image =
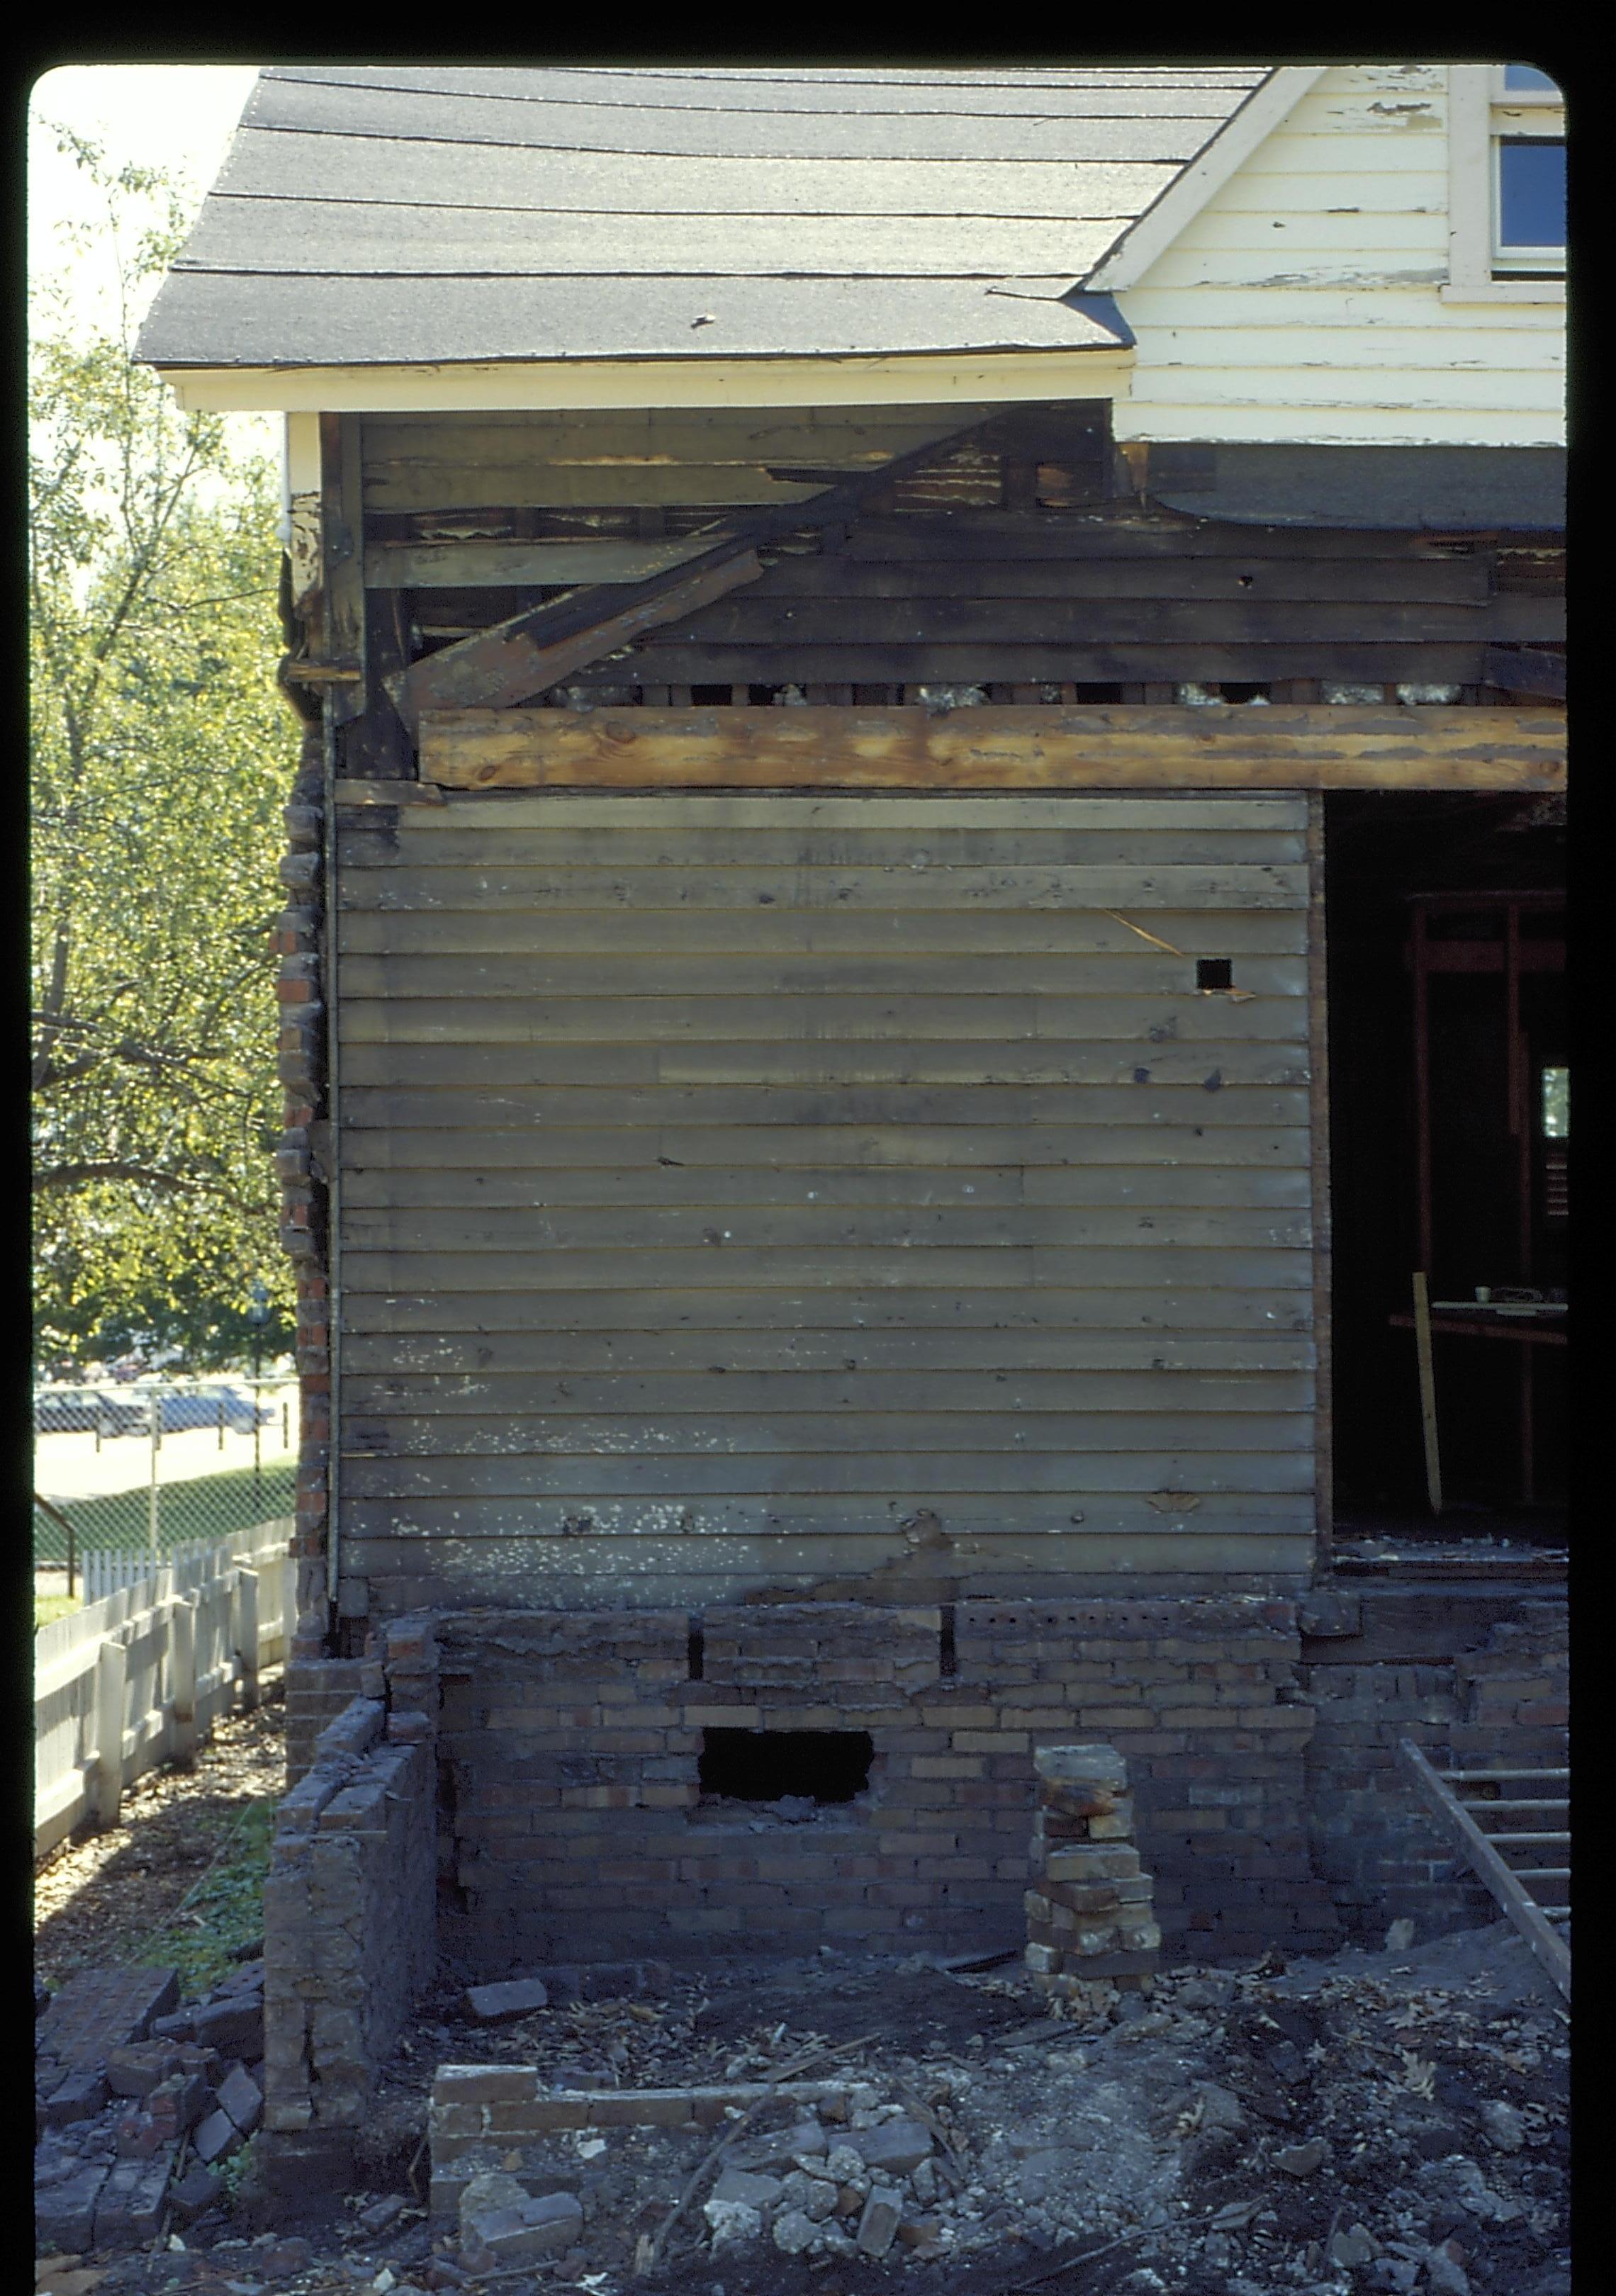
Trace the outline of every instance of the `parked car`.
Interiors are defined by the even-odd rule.
[[[149,1423],[144,1406],[131,1398],[102,1390],[64,1386],[37,1390],[35,1400],[35,1425],[37,1432],[97,1431],[103,1439],[142,1431]]]
[[[255,1403],[251,1394],[223,1382],[208,1388],[160,1390],[160,1423],[163,1432],[196,1428],[217,1428],[222,1403],[226,1429],[232,1431],[252,1431],[255,1427],[268,1423],[274,1417],[274,1406],[267,1403]]]

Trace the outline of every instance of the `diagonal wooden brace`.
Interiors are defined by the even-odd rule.
[[[491,628],[442,649],[384,682],[413,739],[418,740],[422,713],[466,708],[509,707],[529,699],[655,627],[684,616],[762,573],[756,549],[771,539],[852,518],[896,478],[923,466],[970,438],[1017,437],[1036,417],[1071,420],[1071,408],[1018,407],[996,416],[981,415],[806,502],[772,507],[712,532],[707,550],[633,586],[595,585],[526,611]]]
[[[752,548],[736,551],[732,544],[722,553],[707,554],[695,570],[681,570],[685,578],[622,608],[622,587],[606,592],[622,609],[547,644],[532,631],[532,616],[521,616],[442,650],[386,683],[412,737],[418,740],[421,711],[462,706],[509,707],[562,681],[574,670],[636,639],[648,630],[696,611],[763,573],[762,564]]]

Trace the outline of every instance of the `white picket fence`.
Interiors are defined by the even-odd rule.
[[[35,1857],[46,1855],[86,1816],[115,1824],[123,1792],[145,1771],[169,1761],[188,1759],[221,1713],[257,1704],[263,1672],[283,1661],[295,1617],[295,1568],[290,1554],[291,1520],[283,1519],[185,1551],[153,1572],[148,1562],[80,1610],[42,1628],[35,1635]],[[122,1569],[129,1558],[96,1558]]]
[[[86,1605],[118,1591],[134,1586],[153,1576],[150,1554],[118,1550],[87,1550],[79,1556],[80,1595]],[[242,1540],[251,1542],[259,1534],[251,1529],[231,1538],[180,1541],[166,1551],[165,1560],[179,1573],[196,1562],[204,1564],[204,1575],[212,1575],[221,1553],[233,1556],[242,1550]]]

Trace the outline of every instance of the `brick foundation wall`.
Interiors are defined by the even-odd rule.
[[[874,1949],[1011,1948],[1021,1936],[1038,1748],[1102,1737],[1125,1758],[1166,1958],[1231,1959],[1277,1944],[1317,1951],[1412,1914],[1423,1936],[1495,1918],[1492,1903],[1410,1789],[1395,1748],[1411,1735],[1439,1767],[1565,1760],[1566,1607],[1539,1589],[1336,1586],[1305,1597],[1173,1596],[887,1607],[855,1603],[733,1606],[706,1612],[472,1611],[390,1620],[358,1660],[297,1660],[287,1670],[291,1777],[266,1905],[275,2143],[344,2129],[438,1944],[465,1976],[490,1979],[545,1963],[810,1950],[823,1941]],[[697,1773],[704,1731],[867,1733],[874,1752],[866,1792],[794,1823],[760,1803],[703,1800]]]
[[[1507,1590],[1386,1587],[1304,1603],[1305,1652],[1300,1683],[1317,1718],[1306,1756],[1313,1859],[1353,1938],[1378,1939],[1393,1919],[1407,1915],[1424,1937],[1497,1918],[1497,1907],[1449,1839],[1410,1790],[1396,1750],[1399,1737],[1413,1738],[1438,1770],[1491,1764],[1563,1766],[1567,1758],[1568,1616],[1565,1600]]]
[[[266,2030],[264,2152],[269,2192],[283,2198],[310,2189],[340,2190],[351,2172],[353,2142],[371,2104],[379,2071],[392,2049],[411,2003],[437,1967],[436,1780],[430,1724],[419,1710],[387,1710],[380,1698],[354,1697],[319,1734],[311,1764],[281,1804],[265,1892]]]
[[[293,1656],[287,1663],[284,1676],[288,1788],[296,1786],[315,1763],[319,1735],[357,1699],[382,1701],[385,1691],[385,1674],[379,1659],[341,1660]]]
[[[446,1951],[478,1976],[555,1958],[697,1955],[742,1941],[755,1951],[804,1951],[823,1941],[961,1949],[1021,1936],[1038,1746],[1101,1735],[1124,1753],[1136,1787],[1140,1848],[1156,1879],[1157,1910],[1169,1953],[1237,1956],[1277,1936],[1297,1947],[1329,1945],[1340,1932],[1327,1891],[1309,1866],[1303,1759],[1315,1713],[1299,1700],[1296,1603],[1258,1597],[1182,1597],[988,1603],[900,1609],[851,1603],[739,1606],[705,1614],[458,1612],[439,1619],[443,1673],[440,1752],[445,1878],[440,1928]],[[799,1825],[765,1816],[752,1804],[701,1803],[696,1772],[703,1729],[868,1731],[875,1750],[868,1792]]]

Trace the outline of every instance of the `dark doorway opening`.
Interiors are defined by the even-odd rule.
[[[1326,800],[1325,845],[1333,1291],[1331,1396],[1336,1537],[1382,1531],[1444,1540],[1489,1536],[1559,1545],[1564,1535],[1567,1435],[1570,1042],[1565,1001],[1564,803],[1553,798],[1352,793]],[[1431,1506],[1414,1291],[1415,1273],[1426,1275],[1442,1512]]]
[[[849,1803],[867,1789],[874,1749],[870,1734],[862,1732],[769,1731],[712,1728],[704,1731],[698,1773],[702,1797],[769,1802],[790,1799],[828,1804]]]

